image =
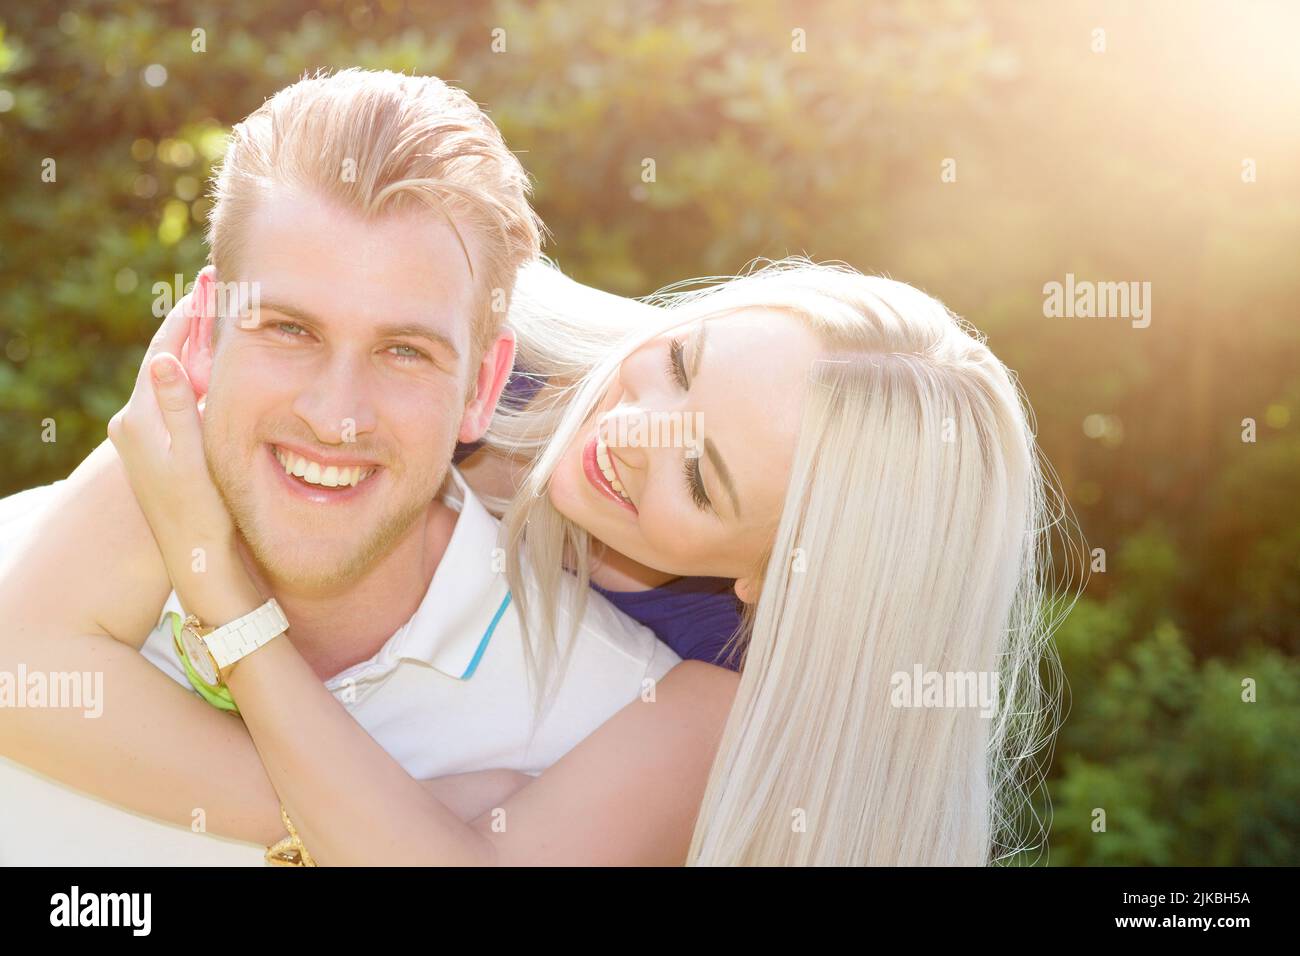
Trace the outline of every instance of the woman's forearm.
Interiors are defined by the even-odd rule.
[[[0,753],[61,782],[152,817],[189,826],[200,809],[210,832],[261,843],[277,835],[280,825],[277,798],[242,722],[210,707],[154,667],[137,649],[156,622],[159,608],[170,587],[162,559],[112,443],[104,442],[48,498],[41,513],[21,520],[26,532],[17,535],[14,524],[0,530],[5,555],[0,583],[0,670],[51,686],[76,680],[85,706],[0,707]]]
[[[218,711],[184,691],[128,647],[102,636],[82,636],[43,641],[22,657],[28,675],[58,673],[103,674],[102,694],[83,698],[89,709],[55,708],[0,708],[0,753],[65,784],[153,818],[190,827],[201,809],[206,832],[265,845],[283,836],[279,801],[246,728],[237,717]],[[501,769],[455,775],[415,784],[448,808],[458,821],[470,821],[500,803],[533,778],[518,772]],[[16,672],[15,662],[10,654],[0,650],[0,670]]]
[[[224,676],[272,783],[307,846],[319,863],[334,865],[396,865],[417,864],[484,865],[492,863],[493,847],[481,832],[466,823],[400,766],[335,699],[283,634],[235,663]],[[250,613],[264,602],[231,542],[210,542],[207,574],[188,584],[182,600],[201,620],[230,622]]]
[[[492,846],[482,833],[455,813],[437,790],[420,785],[366,733],[323,687],[309,666],[286,639],[275,639],[236,665],[228,681],[270,777],[298,831],[318,862],[328,865],[487,865],[493,862]]]
[[[577,864],[636,865],[679,863],[684,857],[709,770],[735,690],[735,674],[711,665],[680,665],[657,684],[655,702],[632,701],[540,777],[500,802],[501,815],[485,812],[468,822],[419,784],[359,726],[326,689],[286,636],[279,636],[236,662],[225,677],[273,784],[301,838],[319,864],[331,865],[442,865],[461,866]],[[219,562],[218,577],[226,585],[198,598],[213,620],[233,621],[256,608],[261,598],[246,575],[241,583],[235,557]],[[510,827],[496,828],[508,813]]]
[[[735,690],[735,675],[718,667],[690,662],[677,666],[657,684],[654,702],[632,701],[540,777],[499,803],[502,814],[484,813],[468,822],[409,776],[335,700],[291,642],[291,634],[278,636],[235,663],[223,674],[279,797],[313,858],[324,865],[636,865],[680,863],[686,851],[709,770]],[[206,574],[191,582],[181,600],[203,620],[229,622],[254,611],[264,600],[234,550],[213,544]],[[509,828],[494,826],[508,814]]]
[[[116,449],[107,440],[92,452],[63,484],[50,492],[41,515],[24,515],[20,536],[13,525],[0,528],[0,671],[53,686],[63,678],[75,682],[81,697],[75,706],[0,707],[0,754],[62,783],[154,819],[191,827],[201,810],[206,832],[263,845],[283,836],[277,795],[243,722],[211,707],[161,672],[138,652],[171,585],[153,535],[136,502]],[[443,803],[458,820],[472,820],[532,779],[507,769],[457,775],[414,784]]]
[[[302,840],[319,864],[329,865],[677,865],[684,860],[708,773],[737,684],[734,673],[692,661],[677,667],[658,684],[656,702],[632,701],[540,777],[488,804],[476,818],[458,817],[439,794],[426,792],[356,724],[324,688],[289,641],[278,637],[235,664],[227,678],[270,776]]]
[[[245,727],[237,718],[216,710],[177,685],[132,648],[102,635],[40,634],[28,628],[7,631],[0,645],[0,668],[15,674],[20,668],[52,684],[56,675],[78,675],[84,689],[96,691],[93,709],[66,707],[0,708],[0,753],[70,786],[160,820],[190,826],[201,811],[206,831],[263,844],[279,838],[278,800]]]
[[[101,634],[55,634],[49,621],[6,616],[0,607],[0,618],[9,622],[0,638],[0,671],[33,675],[76,675],[83,693],[78,707],[0,707],[0,754],[75,788],[159,820],[191,827],[202,810],[206,832],[265,845],[283,836],[279,798],[246,727],[238,717],[214,709],[161,673],[132,647]],[[403,787],[417,787],[426,802],[437,801],[459,823],[474,819],[498,804],[533,778],[504,768],[415,782],[398,766]],[[296,721],[303,734],[289,737],[308,750],[319,746],[320,736],[310,721]],[[344,710],[334,707],[352,733],[361,733],[368,745],[377,747]],[[328,693],[307,668],[315,689],[328,699]],[[336,832],[332,807],[327,812],[330,833]],[[338,789],[337,775],[327,781],[328,792]]]

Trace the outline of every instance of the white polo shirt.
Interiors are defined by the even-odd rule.
[[[413,616],[370,658],[325,681],[325,685],[356,719],[417,780],[496,767],[539,774],[679,662],[679,657],[644,627],[629,619],[593,590],[567,668],[541,721],[535,721],[519,617],[500,563],[499,527],[453,466],[444,501],[459,512],[452,536],[425,596]],[[263,848],[204,835],[144,818],[49,781],[8,760],[0,762],[0,863],[261,864]],[[190,688],[175,651],[168,614],[185,614],[173,590],[142,649],[144,657],[183,686]],[[0,547],[14,536],[3,522],[23,493],[0,502]],[[576,581],[565,576],[564,587],[577,587]]]

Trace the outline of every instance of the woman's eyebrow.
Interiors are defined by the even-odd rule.
[[[705,343],[708,320],[706,319],[700,322],[693,338],[693,342],[691,347],[692,355],[690,366],[689,380],[693,380],[697,374],[700,366],[703,349]]]
[[[712,464],[724,489],[729,495],[734,513],[738,520],[742,516],[737,493],[731,475],[712,440],[706,437],[703,443],[705,453]]]

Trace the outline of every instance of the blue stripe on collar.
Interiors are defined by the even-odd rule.
[[[508,591],[482,637],[466,670],[461,676],[460,680],[468,680],[474,673],[486,649],[497,626],[511,601],[512,594]]]

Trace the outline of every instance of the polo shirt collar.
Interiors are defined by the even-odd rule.
[[[405,660],[426,664],[459,681],[471,679],[512,601],[505,573],[497,570],[499,523],[479,501],[455,466],[449,466],[441,497],[444,503],[460,512],[449,541],[422,602],[407,623],[397,630],[373,658],[359,663],[328,679],[324,685],[333,692],[348,683],[383,676]],[[173,589],[159,614],[159,627],[173,611],[183,620],[186,613]]]
[[[343,671],[325,683],[331,688],[347,679],[373,675],[376,668],[386,672],[401,659],[428,664],[447,676],[461,681],[471,679],[511,601],[509,586],[499,559],[499,522],[489,513],[454,466],[449,467],[442,500],[450,507],[460,506],[456,524],[424,598],[410,620],[397,631],[375,658]]]

